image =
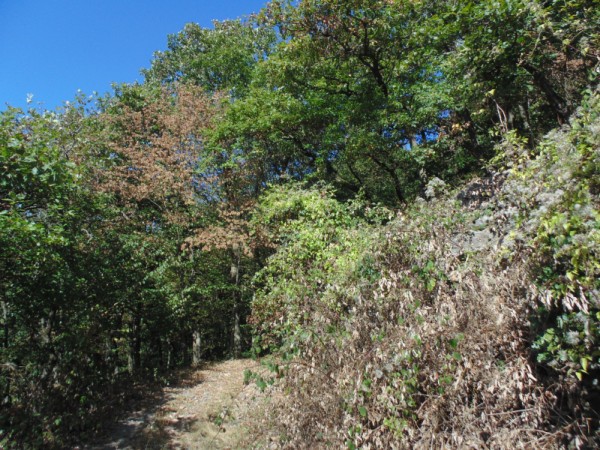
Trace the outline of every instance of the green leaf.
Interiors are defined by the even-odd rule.
[[[359,413],[361,417],[366,418],[368,414],[368,413],[367,409],[363,406],[359,406],[358,409]]]
[[[430,292],[433,291],[437,283],[435,279],[433,278],[429,278],[427,281],[426,289]]]
[[[587,373],[588,369],[588,363],[589,363],[588,359],[584,357],[585,358],[581,358],[581,365],[583,369],[583,372]]]

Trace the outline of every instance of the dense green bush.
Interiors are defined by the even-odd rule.
[[[311,322],[316,314],[334,330],[339,325],[341,320],[351,311],[365,284],[375,281],[380,275],[374,265],[373,257],[365,251],[375,246],[379,236],[375,225],[388,219],[390,212],[383,208],[369,205],[360,200],[344,203],[337,201],[331,188],[321,184],[308,188],[292,182],[282,186],[272,188],[263,196],[254,216],[256,231],[266,237],[278,250],[267,261],[266,265],[254,278],[255,292],[252,304],[252,319],[264,350],[273,344],[294,348],[293,340],[314,331]]]

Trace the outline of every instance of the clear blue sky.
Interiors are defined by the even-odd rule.
[[[268,0],[171,0],[167,1],[149,0],[0,0],[0,110],[4,110],[7,104],[25,108],[27,93],[33,94],[34,105],[41,101],[46,109],[52,109],[73,98],[79,88],[85,93],[110,91],[111,82],[132,82],[143,79],[139,72],[141,68],[149,67],[153,52],[166,49],[167,35],[180,31],[186,22],[195,22],[209,28],[213,19],[232,19],[258,11]]]

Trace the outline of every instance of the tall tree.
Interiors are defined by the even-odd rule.
[[[245,94],[252,79],[254,68],[258,61],[264,60],[271,51],[275,40],[275,35],[271,29],[259,26],[252,20],[228,20],[223,22],[213,21],[213,28],[203,28],[194,23],[188,23],[181,32],[168,36],[168,50],[161,52],[156,52],[150,69],[143,71],[147,81],[157,81],[164,83],[182,82],[196,84],[211,93],[223,91],[234,97],[239,97]]]

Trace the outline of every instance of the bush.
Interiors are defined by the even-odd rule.
[[[538,353],[538,360],[557,370],[583,379],[585,374],[591,374],[590,382],[597,383],[600,366],[600,350],[598,346],[600,319],[600,224],[598,179],[600,179],[600,95],[590,93],[586,101],[573,118],[569,127],[549,133],[538,148],[536,154],[530,154],[518,140],[512,143],[518,150],[511,155],[514,168],[504,190],[505,201],[516,206],[519,212],[514,233],[532,253],[532,269],[540,306],[534,319],[537,337],[534,347]],[[520,155],[517,161],[515,154]]]
[[[279,412],[281,445],[288,448],[334,446],[353,448],[488,447],[520,446],[551,447],[592,445],[598,439],[593,400],[597,354],[598,313],[594,298],[598,291],[598,190],[593,187],[598,168],[596,99],[592,97],[569,129],[552,132],[535,151],[530,151],[516,135],[508,136],[496,161],[502,172],[493,174],[489,180],[474,180],[457,197],[453,194],[415,203],[386,224],[365,219],[366,206],[338,204],[327,188],[299,189],[295,187],[275,189],[264,199],[266,228],[279,247],[255,280],[254,323],[263,344],[278,348],[282,363],[280,385],[286,395]],[[475,209],[468,195],[478,197]],[[490,195],[480,193],[482,185]]]

